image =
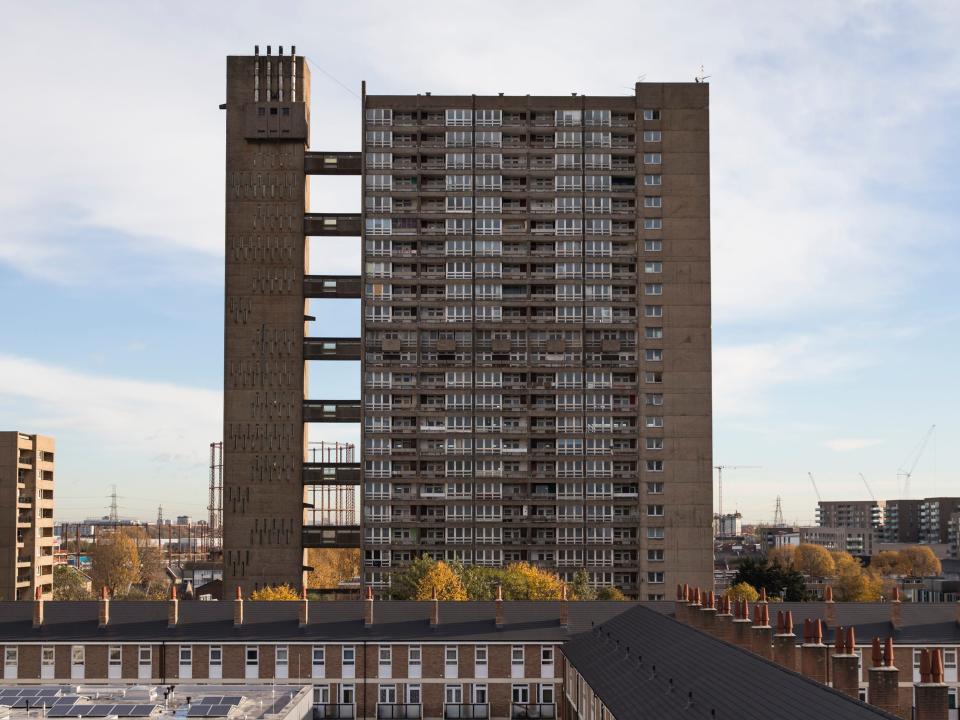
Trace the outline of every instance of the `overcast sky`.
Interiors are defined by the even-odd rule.
[[[122,515],[150,519],[163,502],[165,515],[206,513],[208,444],[221,435],[224,121],[224,56],[250,53],[254,44],[295,46],[311,61],[313,149],[358,149],[359,85],[364,78],[371,93],[630,94],[634,81],[690,81],[703,65],[711,83],[715,463],[763,466],[725,473],[725,507],[739,507],[747,520],[770,520],[779,494],[787,520],[812,521],[816,498],[806,474],[812,471],[825,498],[867,498],[861,471],[879,498],[898,495],[897,473],[932,423],[938,426],[911,479],[910,495],[960,494],[960,449],[958,181],[960,154],[960,10],[955,2],[743,2],[739,3],[555,2],[283,3],[60,3],[36,1],[7,6],[0,36],[4,67],[0,132],[0,428],[54,435],[58,449],[58,519],[103,515],[112,483],[118,485]],[[357,240],[314,240],[314,272],[357,273],[360,261]],[[315,210],[358,211],[357,178],[313,179],[312,204]],[[330,363],[310,376],[314,397],[355,397],[360,390],[357,366]],[[314,303],[319,335],[358,333],[358,301]],[[311,439],[355,439],[356,429],[316,426]]]

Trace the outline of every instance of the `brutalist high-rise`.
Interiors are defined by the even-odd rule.
[[[633,597],[660,597],[674,582],[712,583],[712,551],[708,85],[638,83],[634,96],[363,96],[361,153],[310,152],[308,68],[301,57],[281,53],[228,58],[224,491],[225,575],[227,591],[283,582],[302,584],[305,547],[363,547],[363,581],[387,596],[393,574],[419,555],[492,566],[525,560],[571,577],[582,568],[596,586],[618,585]],[[315,399],[307,394],[304,366],[306,360],[361,360],[363,397],[353,401]],[[312,236],[362,237],[363,277],[307,274],[307,244]],[[361,215],[307,213],[307,182],[310,174],[362,175]],[[323,297],[362,297],[361,338],[310,337],[306,302]],[[305,455],[305,422],[361,422],[362,459]],[[321,502],[359,486],[361,495],[359,527]]]

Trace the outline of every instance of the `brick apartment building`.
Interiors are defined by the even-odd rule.
[[[681,576],[709,582],[711,567],[711,410],[708,85],[639,83],[630,97],[363,95],[363,140],[360,153],[309,152],[309,73],[302,56],[265,55],[227,58],[227,143],[224,488],[225,590],[304,580],[304,547],[363,547],[363,583],[388,596],[393,573],[419,555],[491,566],[524,560],[569,576],[583,567],[595,586],[616,585],[634,597],[656,599]],[[362,397],[346,402],[313,398],[304,382],[303,360],[360,360]],[[307,301],[323,297],[361,298],[361,338],[312,337],[307,334]],[[305,462],[306,422],[360,422],[363,457]],[[308,213],[307,182],[312,174],[361,175],[361,214]],[[363,253],[362,276],[313,275],[305,263],[311,238],[359,236]],[[360,522],[334,523],[322,501],[334,487],[342,498],[360,488]]]
[[[54,462],[55,444],[52,438],[13,431],[0,433],[0,600],[28,600],[34,598],[38,590],[46,600],[52,597],[54,554],[53,516],[54,496]]]

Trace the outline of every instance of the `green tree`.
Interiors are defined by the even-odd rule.
[[[742,561],[731,584],[746,583],[758,590],[765,589],[768,597],[779,597],[783,591],[785,601],[801,601],[807,598],[804,576],[795,570],[786,569],[778,564],[769,565],[766,559],[757,560],[752,558],[747,558]]]
[[[584,568],[577,570],[569,587],[569,595],[571,599],[580,600],[592,600],[597,599],[598,595],[597,591],[590,586],[588,576]]]
[[[110,532],[100,536],[91,551],[91,578],[95,594],[99,595],[102,588],[106,587],[111,596],[122,597],[128,593],[132,585],[140,580],[141,569],[138,549],[134,541],[124,532]]]
[[[596,594],[596,600],[615,601],[624,601],[628,599],[618,587],[603,587],[598,590]]]
[[[398,600],[412,600],[416,598],[417,589],[420,582],[436,562],[425,555],[420,555],[406,568],[393,576],[391,590],[392,598]]]
[[[504,583],[504,569],[479,566],[453,566],[461,581],[468,596],[472,600],[489,601],[495,599],[497,586]]]
[[[80,572],[68,565],[56,565],[53,571],[53,600],[87,600],[93,598],[89,585],[90,581]]]

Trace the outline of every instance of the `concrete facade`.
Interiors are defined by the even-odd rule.
[[[29,600],[35,598],[38,589],[44,599],[52,599],[53,569],[54,562],[53,551],[54,468],[55,446],[53,438],[10,431],[0,433],[0,539],[0,600]]]

